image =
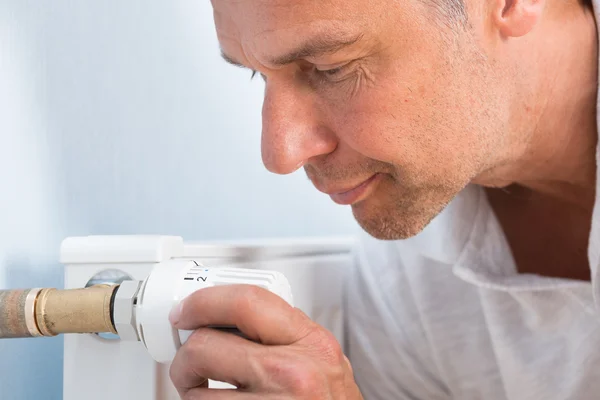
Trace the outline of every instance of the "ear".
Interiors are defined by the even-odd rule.
[[[492,17],[502,36],[507,37],[518,37],[523,36],[530,32],[539,21],[541,17],[545,4],[545,0],[495,0],[493,3],[493,13]]]

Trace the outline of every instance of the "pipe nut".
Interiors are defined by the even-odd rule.
[[[137,295],[141,285],[141,281],[123,281],[120,285],[115,296],[113,312],[113,317],[115,328],[121,340],[128,341],[140,341],[136,326],[136,320],[135,311],[137,300]]]

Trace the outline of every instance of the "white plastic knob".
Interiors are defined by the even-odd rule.
[[[143,284],[137,299],[136,312],[136,325],[139,337],[146,347],[152,358],[159,363],[167,363],[171,362],[177,351],[188,339],[192,331],[180,331],[172,327],[168,319],[170,312],[175,305],[188,296],[198,290],[213,286],[233,284],[253,284],[275,293],[292,305],[293,301],[290,284],[282,273],[274,271],[222,267],[214,268],[207,267],[196,261],[179,259],[167,261],[157,264]]]

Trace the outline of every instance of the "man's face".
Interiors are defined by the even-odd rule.
[[[366,231],[380,239],[406,238],[420,232],[462,188],[478,176],[505,160],[498,152],[511,129],[501,122],[510,120],[506,89],[501,91],[500,78],[493,74],[492,61],[483,49],[476,21],[467,31],[441,16],[422,0],[397,1],[323,0],[307,1],[285,0],[212,0],[218,37],[225,58],[261,73],[266,81],[263,114],[262,150],[264,163],[270,171],[285,174],[303,167],[317,189],[327,193],[338,203],[351,204],[355,218]]]

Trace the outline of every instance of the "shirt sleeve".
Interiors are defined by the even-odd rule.
[[[370,238],[361,241],[356,251],[352,269],[348,275],[345,287],[345,351],[351,362],[357,383],[365,400],[445,400],[452,398],[439,375],[414,299],[410,285],[410,280],[406,278],[403,265],[394,242],[381,242]]]

